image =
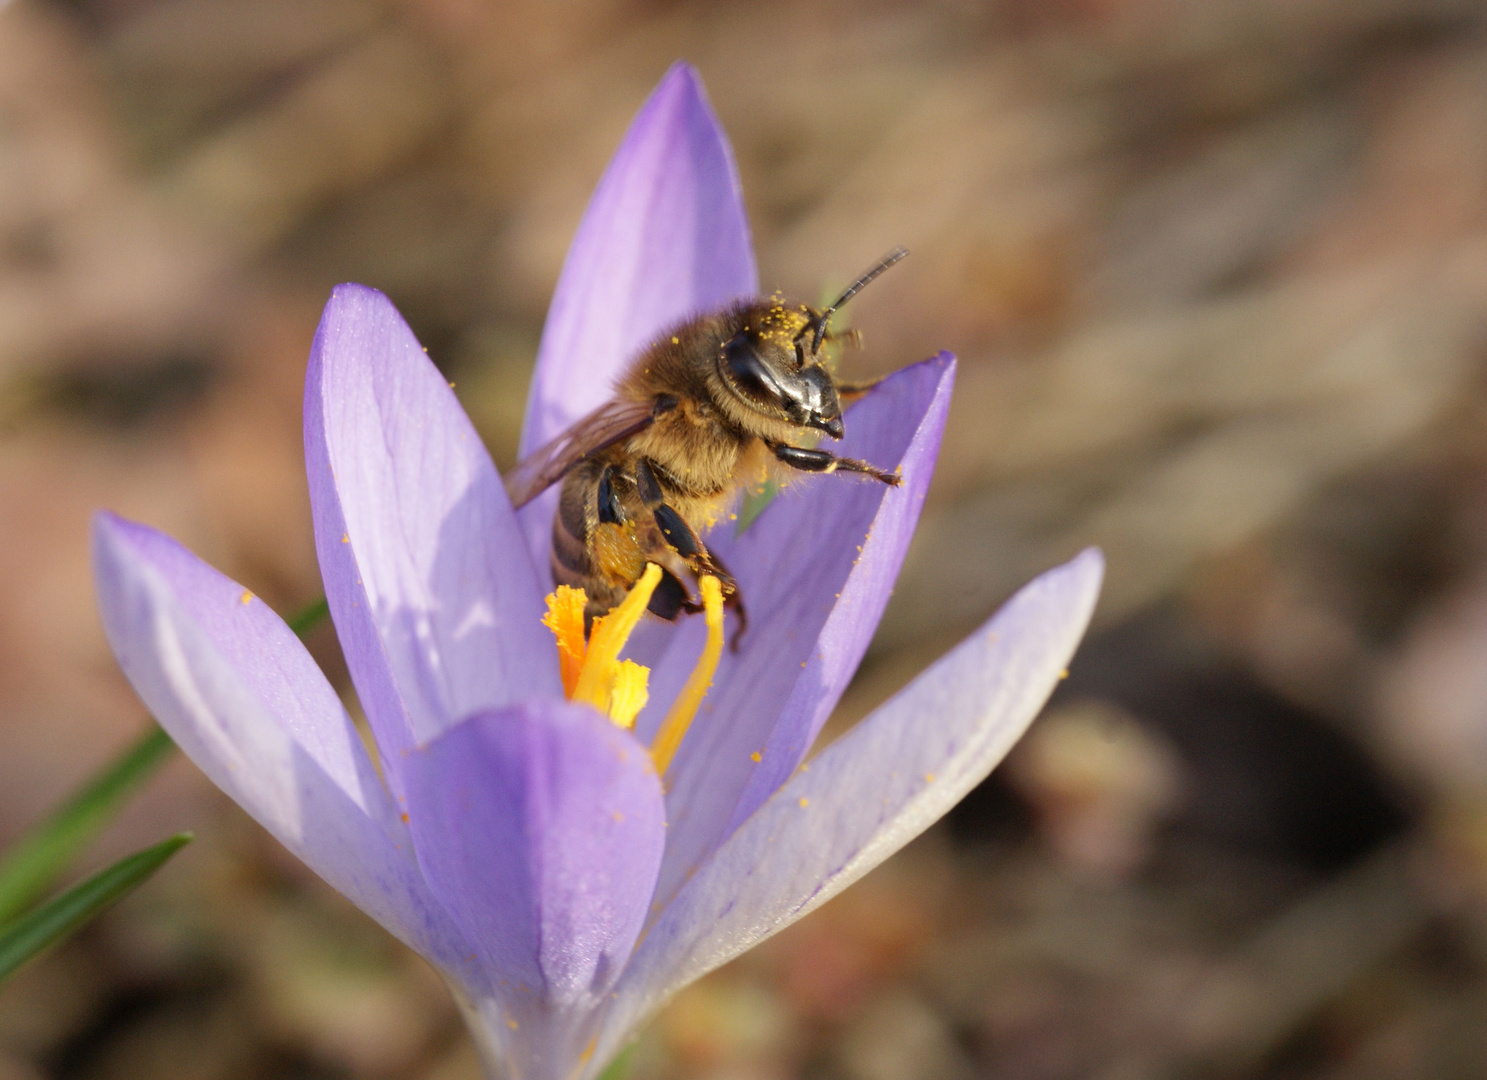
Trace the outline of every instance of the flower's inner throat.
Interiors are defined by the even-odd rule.
[[[587,641],[584,634],[584,610],[587,600],[584,590],[561,585],[547,597],[547,613],[542,622],[556,636],[563,686],[568,700],[585,702],[605,713],[616,725],[630,730],[647,702],[649,668],[618,656],[646,609],[663,572],[652,562],[622,602],[604,616],[595,619]],[[701,657],[658,730],[650,750],[658,773],[665,774],[716,673],[723,646],[723,599],[719,579],[706,574],[699,579],[708,634]]]

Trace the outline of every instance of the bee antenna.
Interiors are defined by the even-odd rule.
[[[865,287],[888,269],[910,254],[906,249],[900,246],[893,249],[849,286],[822,314],[816,327],[812,345],[812,354],[818,352],[825,337],[828,323],[832,315]]]

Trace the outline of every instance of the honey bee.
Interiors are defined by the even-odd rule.
[[[689,586],[705,573],[717,577],[743,631],[747,618],[737,582],[700,539],[737,491],[781,468],[810,473],[851,472],[897,487],[900,476],[867,463],[791,442],[814,430],[839,441],[844,433],[842,408],[876,384],[839,384],[823,362],[822,345],[846,336],[829,331],[830,317],[869,283],[908,254],[898,247],[870,268],[823,311],[773,298],[754,298],[681,322],[639,353],[620,376],[611,399],[515,466],[504,479],[512,504],[520,508],[557,481],[563,484],[552,531],[551,566],[556,582],[585,589],[587,622],[618,604],[652,561],[664,571],[648,609],[665,620],[702,609]]]

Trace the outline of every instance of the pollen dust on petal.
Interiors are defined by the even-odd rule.
[[[254,595],[248,590],[244,590],[240,598],[240,602],[244,605],[248,604],[254,599]]]
[[[751,761],[758,763],[762,762],[762,753],[759,751],[755,751],[750,756]]]
[[[801,797],[798,801],[798,805],[803,809],[809,807],[809,799],[805,797]]]

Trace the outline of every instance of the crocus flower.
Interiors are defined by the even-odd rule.
[[[904,554],[931,475],[949,399],[955,361],[946,353],[897,373],[848,413],[842,452],[902,471],[900,488],[839,475],[794,482],[740,538],[720,525],[707,538],[746,591],[752,622],[737,651],[723,651],[712,685],[663,778],[652,761],[651,740],[702,651],[708,620],[642,626],[629,651],[651,668],[649,704],[631,729],[592,705],[566,699],[555,642],[543,623],[551,497],[514,514],[495,468],[455,396],[386,298],[364,286],[335,289],[313,343],[305,398],[305,444],[317,548],[332,616],[381,761],[374,765],[333,688],[283,621],[260,600],[161,533],[105,514],[95,524],[95,563],[104,628],[126,674],[165,729],[213,780],[311,868],[439,969],[465,1013],[491,1075],[547,1080],[593,1077],[652,1012],[679,988],[813,909],[923,831],[991,770],[1044,703],[1091,615],[1103,566],[1093,550],[1025,587],[986,625],[806,765],[803,760],[867,647]],[[523,444],[530,451],[602,401],[626,358],[678,319],[758,290],[732,155],[690,67],[669,72],[631,127],[584,217],[552,304],[533,383]]]

